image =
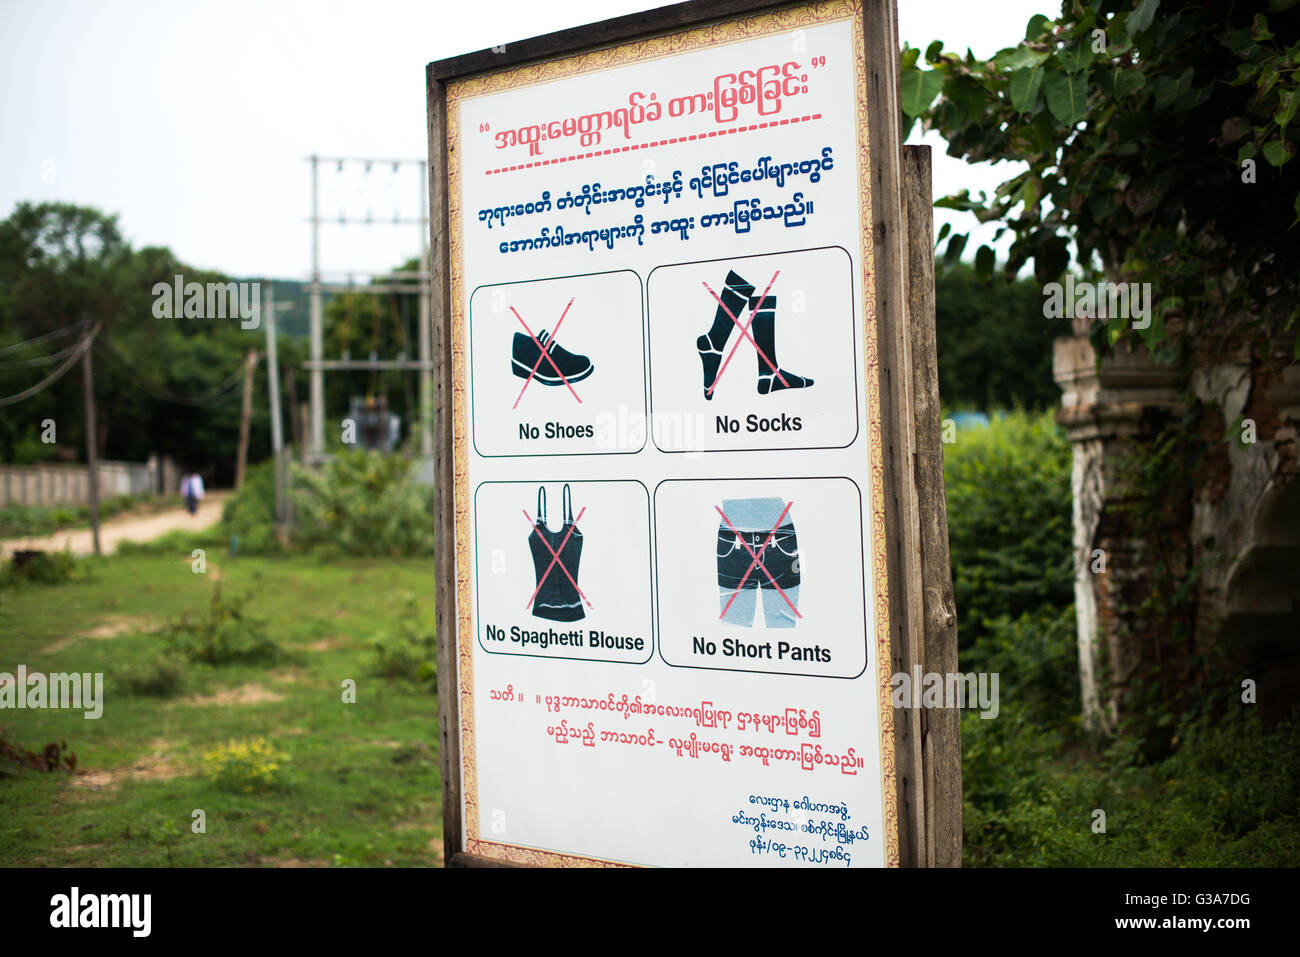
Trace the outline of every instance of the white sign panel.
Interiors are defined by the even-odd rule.
[[[861,10],[855,2],[833,2],[769,13],[447,84],[455,404],[457,568],[465,850],[513,862],[819,867],[878,866],[897,862],[888,672],[879,409]]]

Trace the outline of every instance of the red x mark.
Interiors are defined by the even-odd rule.
[[[581,400],[567,379],[559,369],[554,360],[540,342],[512,305],[511,310],[537,346],[540,353],[512,408],[516,408],[525,391],[535,375],[543,358],[547,360],[577,401],[581,404]],[[572,297],[565,308],[551,335],[550,341],[554,343],[556,335],[574,300]]]
[[[791,501],[786,506],[757,552],[752,549],[742,535],[730,521],[720,507],[715,506],[723,520],[736,536],[740,543],[752,557],[752,561],[720,615],[720,619],[724,618],[735,599],[742,589],[755,567],[759,567],[797,617],[801,618],[802,616],[761,560],[761,556],[771,542],[774,536],[793,504]]]
[[[767,297],[779,274],[779,269],[774,275],[760,298],[758,305],[752,310],[748,321],[743,325],[707,283],[702,283],[740,330],[741,334],[733,346],[719,370],[713,383],[707,391],[713,393],[732,358],[744,339],[748,339],[754,346],[759,355],[772,370],[784,386],[789,388],[789,384],[777,367],[750,335],[749,330],[755,315],[765,302]]]
[[[525,607],[531,606],[533,601],[553,569],[557,563],[579,595],[589,608],[593,608],[592,604],[579,587],[571,574],[560,560],[559,555],[564,549],[570,537],[577,528],[577,522],[580,521],[586,509],[585,505],[579,512],[561,543],[558,551],[552,548],[544,536],[538,533],[538,538],[552,555],[552,560],[544,573],[540,577],[536,588],[526,603]],[[523,513],[529,524],[536,531],[534,520],[529,517],[527,511],[523,509]]]

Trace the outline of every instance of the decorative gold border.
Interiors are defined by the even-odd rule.
[[[458,532],[469,529],[468,411],[464,325],[461,211],[460,100],[791,30],[810,25],[852,19],[857,112],[864,345],[866,374],[873,583],[876,602],[875,627],[886,866],[898,867],[899,854],[889,615],[884,508],[884,479],[876,307],[863,10],[861,0],[826,0],[802,7],[771,11],[599,50],[448,82],[445,88],[448,160],[448,203],[451,267],[453,436],[457,587],[458,654],[464,817],[467,853],[523,865],[578,866],[620,866],[614,862],[482,840],[473,835],[480,834],[474,729],[472,594],[469,559],[469,537]]]
[[[886,867],[899,867],[898,817],[892,695],[892,658],[887,565],[882,428],[876,300],[870,152],[866,82],[864,19],[859,0],[850,0],[856,11],[853,19],[855,88],[857,92],[858,162],[859,180],[864,344],[868,427],[868,461],[871,477],[870,498],[873,580],[876,604],[874,620],[877,658],[878,710]]]

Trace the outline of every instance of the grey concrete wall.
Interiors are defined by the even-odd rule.
[[[29,506],[84,505],[89,503],[88,467],[83,465],[37,464],[24,466],[0,465],[0,506],[21,505]],[[160,490],[159,466],[152,460],[146,464],[109,461],[100,462],[98,470],[101,501],[118,495],[156,493]],[[175,471],[165,459],[162,472]],[[176,491],[165,487],[163,491]]]

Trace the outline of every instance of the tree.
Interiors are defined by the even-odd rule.
[[[0,224],[0,345],[49,335],[87,319],[104,324],[101,334],[108,337],[130,289],[125,270],[132,254],[113,217],[91,209],[64,203],[18,204],[10,217]],[[32,448],[45,420],[55,421],[60,445],[69,451],[84,448],[84,415],[79,376],[73,375],[5,412],[0,437],[9,456],[20,443]],[[5,356],[10,365],[0,370],[0,394],[13,394],[36,383],[55,367],[51,364],[35,365],[43,353],[61,351],[74,343],[81,331],[74,330],[49,341],[49,348]],[[96,391],[103,396],[114,374],[102,372]],[[99,444],[102,455],[110,434],[101,421]]]
[[[941,40],[929,45],[922,70],[919,49],[903,49],[903,110],[947,138],[950,154],[973,162],[1022,161],[1029,168],[1001,184],[992,197],[961,192],[936,204],[969,211],[1014,237],[1005,273],[1013,277],[1031,259],[1039,282],[1057,279],[1073,258],[1081,269],[1152,285],[1160,306],[1150,328],[1136,330],[1163,359],[1176,362],[1180,342],[1170,342],[1165,320],[1194,323],[1191,330],[1245,331],[1267,351],[1276,337],[1290,333],[1298,314],[1294,279],[1300,274],[1300,175],[1294,119],[1300,104],[1300,7],[1292,0],[1271,0],[1267,14],[1251,4],[1173,0],[1067,0],[1058,19],[1037,15],[1029,21],[1024,40],[986,60],[944,52]],[[1096,342],[1104,347],[1133,332],[1126,317],[1113,316]],[[992,269],[992,250],[983,246],[975,260],[985,275]],[[949,242],[961,249],[967,236],[955,234]]]
[[[1055,407],[1061,394],[1052,379],[1052,338],[1068,332],[1068,323],[1044,318],[1042,297],[1037,285],[1025,279],[1001,285],[980,281],[973,266],[956,260],[938,260],[935,278],[936,329],[940,399],[946,408],[991,410],[1015,407],[1038,410]]]
[[[247,348],[261,346],[263,330],[243,330],[238,320],[160,319],[153,314],[154,287],[159,281],[170,285],[178,274],[199,283],[226,281],[227,277],[186,267],[165,247],[148,247],[135,252],[122,235],[115,216],[65,203],[19,204],[0,225],[0,347],[40,337],[87,319],[101,323],[95,363],[99,450],[102,457],[141,461],[154,452],[164,453],[221,481],[228,478],[238,434],[238,388],[222,391],[232,375],[238,377]],[[72,458],[84,447],[81,377],[70,374],[42,392],[7,409],[0,419],[0,459],[12,459],[20,448],[27,459],[46,418],[57,423],[58,448]],[[73,329],[58,338],[0,356],[0,395],[13,395],[39,381],[53,366],[41,363],[74,341],[81,331]],[[267,454],[265,410],[260,403],[254,422],[253,460]]]

